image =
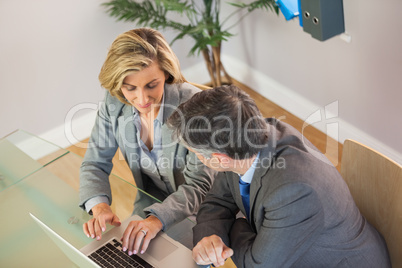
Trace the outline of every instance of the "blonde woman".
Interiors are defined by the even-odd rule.
[[[132,171],[137,186],[163,201],[143,208],[147,218],[141,221],[134,221],[129,224],[123,236],[123,247],[130,255],[144,252],[152,240],[160,230],[166,230],[174,224],[197,212],[200,204],[213,182],[214,172],[202,164],[195,155],[172,139],[172,134],[165,124],[166,120],[178,105],[186,101],[200,90],[186,82],[180,70],[179,61],[163,37],[158,31],[146,28],[139,28],[124,33],[118,36],[111,46],[99,76],[100,83],[107,91],[104,101],[99,109],[95,125],[92,131],[87,151],[80,170],[80,206],[94,217],[83,225],[84,233],[89,237],[100,239],[107,223],[117,226],[122,223],[110,207],[112,199],[108,177],[112,169],[112,159],[119,147]],[[141,200],[136,200],[136,209],[140,207]],[[143,247],[139,246],[144,239]]]

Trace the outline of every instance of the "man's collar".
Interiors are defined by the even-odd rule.
[[[252,179],[256,168],[259,161],[260,152],[259,152],[253,162],[249,169],[246,172],[243,176],[239,175],[241,177],[242,181],[247,182],[245,183],[250,183]]]

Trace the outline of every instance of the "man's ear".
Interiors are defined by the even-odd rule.
[[[218,159],[219,163],[226,163],[226,164],[231,162],[232,159],[228,156],[226,154],[220,153],[212,153],[212,158],[214,158]]]

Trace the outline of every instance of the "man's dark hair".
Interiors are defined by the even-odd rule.
[[[244,159],[249,158],[255,155],[266,145],[268,138],[268,128],[266,123],[254,101],[249,95],[234,85],[213,88],[196,93],[191,99],[186,102],[181,104],[169,118],[167,124],[173,131],[175,138],[181,139],[186,145],[200,152],[219,153],[223,153],[234,159]]]

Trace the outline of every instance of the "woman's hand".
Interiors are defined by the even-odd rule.
[[[150,240],[154,238],[162,228],[163,226],[161,222],[157,217],[153,216],[149,216],[149,217],[143,220],[139,221],[131,221],[125,231],[122,238],[122,242],[123,251],[127,250],[129,255],[136,254],[139,252],[142,254],[147,250]],[[140,250],[140,248],[142,240],[143,240],[142,246]]]
[[[216,268],[224,264],[226,259],[233,255],[233,250],[225,245],[220,237],[216,235],[211,235],[213,236],[205,237],[200,241],[197,244],[193,249],[193,258],[196,263],[200,265],[206,265],[213,264]]]
[[[119,219],[112,211],[109,205],[105,203],[100,203],[92,208],[93,218],[87,222],[83,224],[83,231],[88,237],[95,238],[95,236],[97,240],[100,240],[102,236],[102,232],[106,231],[106,223],[116,226],[122,225]]]

